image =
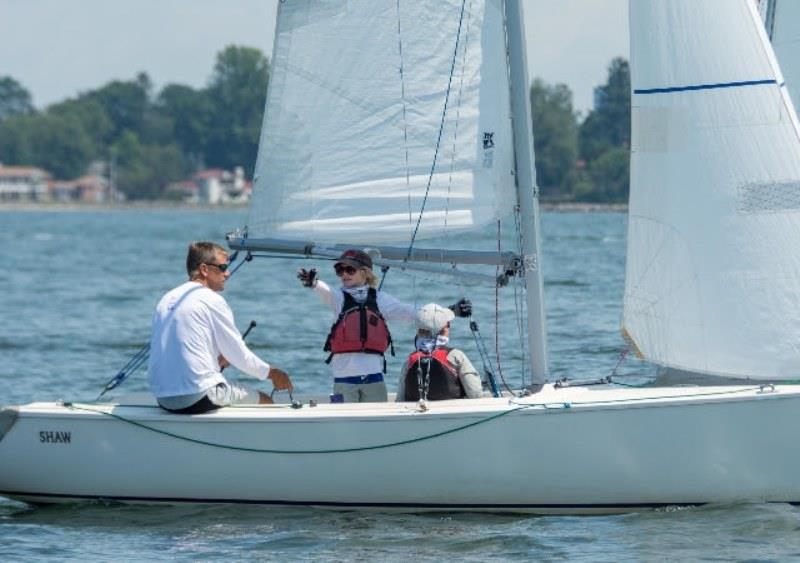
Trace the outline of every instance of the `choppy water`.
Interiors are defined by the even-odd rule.
[[[108,560],[310,559],[314,560],[489,559],[648,560],[658,559],[769,560],[800,559],[800,514],[795,507],[780,504],[720,506],[604,517],[528,517],[485,515],[413,515],[249,507],[153,507],[89,504],[36,508],[0,499],[0,560],[79,559]],[[0,277],[2,322],[0,326],[0,404],[57,399],[92,400],[106,382],[147,339],[152,308],[162,293],[182,281],[186,244],[193,239],[222,240],[224,232],[245,223],[243,210],[191,211],[170,209],[79,212],[0,212]],[[582,378],[609,375],[617,361],[621,342],[618,332],[624,276],[625,216],[621,214],[547,214],[543,217],[544,263],[552,377]],[[327,393],[331,383],[321,349],[330,320],[311,294],[298,285],[293,271],[308,262],[260,258],[242,267],[224,291],[242,328],[253,318],[259,324],[248,341],[267,360],[290,371],[300,392]],[[451,303],[464,294],[472,298],[484,338],[493,350],[495,343],[495,291],[463,282],[390,272],[385,289],[406,301]],[[510,382],[519,382],[521,359],[512,288],[501,289],[499,306],[501,365]],[[478,357],[466,326],[454,323],[453,339],[477,362]],[[652,375],[651,368],[628,360],[618,372],[637,381]],[[400,351],[407,347],[412,331],[399,325],[393,332]],[[497,243],[490,234],[469,241],[469,246],[490,248]],[[125,391],[145,390],[143,371],[124,386]],[[329,264],[312,262],[332,281]],[[390,361],[389,373],[398,373],[399,359]]]

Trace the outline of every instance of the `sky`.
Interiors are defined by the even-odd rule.
[[[277,0],[0,0],[0,75],[10,75],[31,92],[35,106],[39,108],[98,87],[112,80],[129,80],[142,71],[148,73],[157,91],[166,84],[179,83],[199,88],[205,85],[210,77],[216,53],[230,44],[257,47],[266,54],[271,54]],[[530,78],[539,77],[550,83],[565,83],[573,90],[576,109],[585,112],[591,108],[593,88],[605,82],[608,64],[614,56],[628,57],[628,29],[627,0],[522,0],[525,12]]]

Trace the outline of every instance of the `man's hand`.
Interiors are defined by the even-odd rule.
[[[308,287],[310,288],[315,286],[317,273],[316,269],[307,270],[303,268],[300,268],[297,273],[297,277],[301,282],[304,287]]]
[[[221,371],[227,368],[230,364],[227,360],[223,355],[219,355],[218,358],[218,363],[220,367],[220,371]]]
[[[472,304],[470,300],[465,298],[462,298],[457,302],[450,306],[449,307],[454,313],[456,317],[470,317],[472,314]]]
[[[272,379],[273,386],[276,391],[286,390],[291,391],[293,390],[293,386],[287,373],[284,371],[277,368],[271,368],[267,378]]]

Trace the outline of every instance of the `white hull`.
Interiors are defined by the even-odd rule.
[[[774,390],[749,387],[615,389],[570,388],[557,390],[548,384],[542,392],[524,399],[481,399],[432,403],[428,412],[418,412],[413,404],[322,405],[292,409],[287,406],[227,409],[201,416],[172,415],[149,406],[32,404],[16,408],[19,417],[0,442],[0,494],[25,501],[43,503],[92,499],[176,503],[237,503],[415,510],[479,510],[542,513],[609,513],[672,505],[738,502],[800,502],[800,449],[794,445],[800,421],[800,386],[779,386]],[[375,449],[324,453],[267,453],[229,448],[291,452],[314,450],[348,450],[389,445]],[[226,446],[220,447],[188,441],[184,438]],[[151,429],[172,433],[183,438],[159,434]],[[437,437],[430,436],[474,424]]]

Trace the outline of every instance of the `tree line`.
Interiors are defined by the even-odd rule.
[[[41,167],[66,180],[83,174],[93,161],[115,162],[117,188],[129,199],[157,199],[165,197],[164,186],[208,166],[229,169],[243,165],[250,177],[256,156],[269,73],[269,60],[257,49],[231,45],[218,53],[208,85],[200,89],[170,83],[155,94],[149,77],[143,72],[131,81],[116,81],[37,111],[32,105],[30,93],[10,76],[0,77],[0,162],[7,165],[29,165]],[[532,83],[531,96],[537,179],[543,201],[621,202],[627,200],[630,133],[629,65],[622,59],[614,59],[609,67],[607,83],[595,89],[595,106],[583,119],[573,108],[572,93],[565,84],[549,85],[538,78]]]
[[[211,77],[206,88],[196,89],[178,84],[168,84],[155,95],[149,76],[143,72],[131,81],[115,81],[62,102],[51,105],[39,113],[32,107],[30,94],[11,77],[0,77],[0,161],[7,165],[31,165],[43,168],[64,179],[78,177],[93,161],[115,162],[117,188],[130,199],[157,199],[164,196],[164,187],[170,182],[179,180],[205,167],[232,169],[236,166],[253,166],[257,149],[269,70],[268,59],[256,48],[229,46],[217,54]]]

